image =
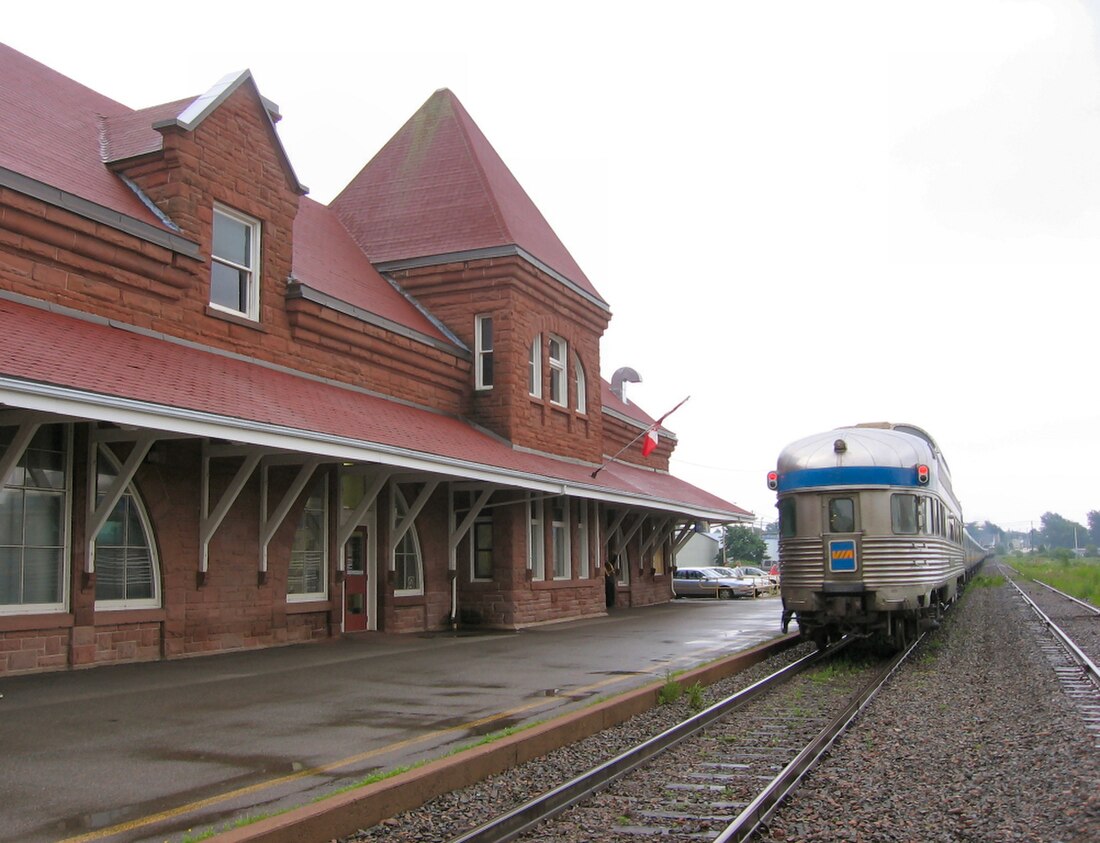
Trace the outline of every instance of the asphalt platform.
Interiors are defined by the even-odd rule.
[[[0,841],[193,841],[209,828],[225,828],[236,816],[268,814],[304,804],[371,775],[440,756],[507,727],[543,721],[588,705],[596,698],[613,695],[773,639],[780,634],[780,601],[776,596],[750,600],[679,600],[653,607],[614,610],[606,617],[542,626],[516,632],[397,635],[367,633],[321,643],[189,659],[0,678]]]

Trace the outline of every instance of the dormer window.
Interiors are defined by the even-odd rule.
[[[480,390],[492,389],[493,384],[493,324],[492,315],[482,314],[475,317],[475,387]]]
[[[567,406],[567,378],[566,371],[567,345],[564,339],[551,335],[549,339],[550,398],[551,403],[561,406]]]
[[[212,307],[256,321],[259,319],[260,222],[221,205],[215,205],[213,219],[213,243],[211,257],[211,274],[210,303]]]

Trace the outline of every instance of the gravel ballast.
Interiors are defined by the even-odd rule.
[[[1029,621],[1026,607],[1007,585],[971,588],[941,626],[920,645],[914,663],[898,674],[863,712],[852,730],[837,741],[823,765],[812,772],[756,839],[796,841],[1100,841],[1100,753],[1083,726],[1081,712],[1066,695],[1039,646],[1038,631]],[[683,703],[656,709],[611,730],[463,790],[446,795],[351,837],[347,841],[444,841],[656,733],[688,713]],[[780,666],[773,659],[707,690],[708,703],[734,691]],[[546,829],[540,840],[582,841],[575,833]],[[781,657],[786,662],[809,650],[805,644]],[[608,816],[605,828],[614,831],[618,817]],[[582,839],[600,840],[590,825]]]
[[[863,713],[856,728],[838,740],[825,763],[811,774],[773,820],[766,839],[816,841],[1100,841],[1100,754],[1084,729],[1081,713],[1066,696],[1045,656],[1040,652],[1038,632],[1024,603],[1005,585],[971,588],[935,634],[921,644],[914,666],[898,675]]]

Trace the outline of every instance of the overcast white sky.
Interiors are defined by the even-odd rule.
[[[245,3],[41,2],[5,6],[0,40],[134,109],[203,92],[227,73],[247,67],[285,116],[278,128],[298,175],[318,201],[329,202],[437,87],[452,88],[612,308],[614,316],[602,347],[603,375],[629,364],[645,379],[628,394],[655,417],[692,395],[666,425],[679,436],[673,472],[771,521],[775,505],[764,479],[784,444],[814,432],[866,420],[918,423],[937,438],[950,463],[966,517],[1024,530],[1047,510],[1081,522],[1100,504],[1100,404],[1096,377],[1100,257],[1100,0],[964,0],[907,2],[558,2]]]

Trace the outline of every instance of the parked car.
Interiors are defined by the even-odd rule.
[[[734,568],[724,568],[720,569],[728,575],[738,579],[744,580],[752,583],[757,595],[774,591],[778,589],[778,584],[771,579],[764,571],[756,567],[744,566],[739,566]]]
[[[673,579],[673,590],[675,595],[685,597],[691,596],[714,597],[721,599],[730,599],[736,597],[755,597],[758,591],[750,580],[726,575],[723,569],[708,568],[676,568]]]

